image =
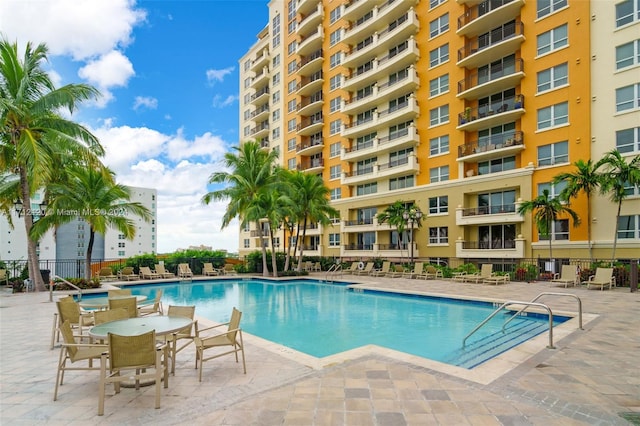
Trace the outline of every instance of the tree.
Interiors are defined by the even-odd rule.
[[[573,219],[574,227],[579,225],[580,219],[578,216],[570,207],[563,205],[559,199],[555,197],[550,197],[549,189],[544,189],[542,194],[532,200],[522,202],[518,208],[518,214],[524,215],[529,212],[533,213],[533,218],[537,228],[541,235],[549,238],[549,253],[550,259],[553,259],[552,252],[552,246],[551,229],[553,225],[558,219],[560,215],[567,214]]]
[[[262,230],[259,224],[263,213],[258,207],[260,194],[264,191],[268,191],[274,187],[276,182],[275,165],[278,155],[277,151],[269,151],[263,150],[258,142],[248,141],[237,147],[232,148],[235,152],[226,153],[224,157],[224,166],[231,171],[224,171],[212,172],[207,183],[214,185],[219,184],[227,185],[220,189],[211,191],[203,196],[202,201],[206,205],[213,201],[229,200],[222,222],[222,228],[227,227],[233,218],[240,217],[242,226],[248,222],[255,222],[263,257],[263,276],[269,276],[266,252]]]
[[[0,173],[16,173],[19,181],[18,189],[14,196],[23,200],[26,205],[36,191],[46,185],[59,166],[55,161],[60,155],[82,158],[86,164],[95,164],[104,153],[103,149],[96,137],[84,127],[59,115],[58,111],[65,109],[72,113],[80,102],[94,98],[100,94],[94,87],[82,84],[70,84],[56,89],[49,75],[40,67],[47,58],[47,47],[43,43],[34,48],[31,43],[27,43],[23,57],[19,56],[17,44],[3,39],[0,43]],[[32,235],[33,217],[28,210],[24,217],[24,224],[28,238],[28,263],[29,275],[37,290],[44,290],[44,284],[40,275],[36,248],[37,242]]]
[[[601,186],[602,176],[598,171],[598,167],[590,159],[586,161],[580,159],[574,163],[575,168],[575,172],[567,172],[556,175],[553,180],[554,185],[562,182],[566,182],[566,188],[561,192],[560,197],[570,203],[571,199],[577,197],[580,192],[584,192],[587,200],[587,224],[589,257],[593,260],[592,244],[591,195]]]
[[[114,228],[124,235],[126,239],[133,239],[136,234],[136,226],[130,215],[138,216],[149,222],[152,217],[151,213],[143,204],[136,202],[129,202],[131,194],[128,187],[116,183],[114,179],[114,173],[107,169],[98,169],[90,167],[75,166],[65,169],[66,177],[63,182],[50,184],[47,188],[47,197],[51,200],[47,215],[39,219],[32,229],[32,233],[36,239],[40,238],[47,230],[80,218],[89,225],[89,239],[86,252],[85,263],[85,279],[91,279],[91,267],[92,251],[96,232],[104,235],[109,228]]]
[[[628,196],[633,194],[633,188],[638,188],[640,185],[640,155],[633,157],[628,163],[618,150],[612,150],[605,155],[597,164],[598,168],[602,166],[603,170],[601,188],[602,194],[608,194],[612,202],[617,203],[616,219],[614,229],[614,239],[612,253],[612,261],[615,260],[615,256],[622,203]]]
[[[421,225],[422,215],[417,213],[419,210],[412,204],[408,204],[399,200],[388,206],[383,212],[382,212],[377,215],[377,219],[380,224],[387,223],[391,226],[395,226],[397,230],[399,247],[402,251],[403,236],[409,221],[416,223],[419,228]],[[413,244],[413,240],[409,243]],[[406,214],[408,217],[404,218]]]

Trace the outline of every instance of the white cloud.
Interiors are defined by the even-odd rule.
[[[223,108],[232,105],[239,97],[236,95],[230,95],[223,99],[221,95],[215,95],[213,99],[212,106],[215,108]]]
[[[148,109],[157,109],[158,104],[158,100],[156,98],[150,97],[145,97],[137,96],[135,99],[133,107],[134,110],[138,110],[140,107],[144,107]]]
[[[210,69],[206,71],[206,76],[209,84],[213,85],[216,81],[221,82],[224,80],[225,76],[229,74],[234,71],[235,67],[234,66],[218,70],[214,69]]]

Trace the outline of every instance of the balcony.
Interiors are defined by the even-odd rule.
[[[323,105],[323,99],[322,92],[316,92],[316,94],[308,97],[303,97],[300,102],[297,106],[297,111],[299,115],[305,116],[309,116],[321,110]]]
[[[478,108],[466,108],[464,112],[458,114],[458,124],[457,129],[465,131],[475,131],[491,127],[496,125],[515,121],[521,117],[525,112],[524,105],[524,95],[518,95],[514,98],[503,99],[502,104],[496,105],[484,105]]]
[[[524,4],[524,0],[488,0],[472,6],[466,10],[465,14],[461,15],[457,21],[457,35],[469,37],[481,34],[488,28],[500,22],[507,22],[514,19],[520,15],[520,11]]]
[[[374,164],[369,167],[364,168],[348,173],[343,173],[341,181],[341,185],[354,185],[402,176],[417,173],[419,169],[418,161],[415,155],[411,155],[406,158],[400,160],[396,160],[379,164]]]
[[[307,135],[311,135],[318,132],[322,129],[323,125],[323,118],[322,113],[316,113],[314,116],[306,117],[302,119],[300,123],[297,124],[296,128],[297,134],[302,136]]]
[[[460,226],[501,224],[504,223],[523,223],[525,217],[516,212],[521,202],[520,200],[513,204],[494,206],[485,206],[469,208],[458,207],[456,210],[456,225]]]
[[[300,96],[306,96],[321,90],[323,82],[323,71],[319,71],[311,75],[306,77],[302,77],[296,88],[296,94]]]
[[[315,51],[322,47],[322,42],[324,35],[324,31],[322,26],[318,26],[315,31],[310,33],[305,36],[301,37],[298,43],[296,54],[303,56]]]
[[[256,87],[261,87],[267,84],[269,80],[269,71],[268,67],[265,66],[259,74],[252,78],[251,82],[251,86]]]
[[[269,116],[269,105],[270,104],[266,103],[264,104],[253,111],[252,111],[250,115],[250,119],[257,122],[261,122]]]
[[[365,14],[374,7],[384,2],[386,0],[352,0],[347,4],[345,5],[341,16],[345,19],[352,21]]]
[[[355,145],[349,148],[345,148],[341,156],[341,160],[346,161],[355,161],[371,157],[375,154],[381,154],[406,148],[415,147],[419,142],[419,136],[414,125],[383,137],[377,137],[368,143],[359,145]]]
[[[324,161],[321,157],[320,159],[308,159],[305,161],[300,162],[302,163],[297,164],[296,169],[299,171],[307,173],[321,173],[324,169]]]
[[[307,15],[313,12],[313,10],[319,2],[319,0],[298,0],[297,2],[296,9],[297,13],[304,15]]]
[[[500,242],[494,246],[485,242],[477,241],[467,241],[460,239],[456,240],[456,257],[461,258],[492,258],[517,259],[525,257],[525,240],[519,235],[517,239],[511,240],[505,240]]]
[[[268,121],[265,121],[250,130],[250,134],[252,138],[258,139],[269,135],[269,125]]]
[[[267,101],[268,101],[269,95],[269,87],[267,86],[263,88],[254,93],[250,98],[250,103],[254,105],[260,105]]]
[[[310,75],[320,70],[323,62],[323,58],[322,49],[319,49],[306,56],[300,58],[300,61],[297,67],[297,74],[302,77]]]
[[[363,218],[365,219],[346,220],[341,223],[341,227],[340,232],[347,233],[355,233],[375,231],[378,227],[378,223],[376,218]]]
[[[477,70],[467,78],[458,82],[458,98],[470,100],[488,96],[493,93],[501,92],[505,89],[518,86],[521,80],[525,76],[522,59],[518,59],[510,66],[504,68],[495,66],[491,68],[490,72],[481,76],[478,74]]]
[[[524,142],[523,132],[517,130],[516,132],[497,135],[481,143],[474,141],[464,144],[458,147],[458,161],[471,162],[485,161],[489,159],[503,157],[511,155],[515,155],[525,149]]]
[[[250,68],[251,71],[256,72],[266,66],[268,66],[270,60],[269,56],[269,52],[267,48],[263,49],[254,60],[252,60]]]
[[[314,139],[306,138],[306,140],[296,146],[296,154],[303,156],[309,156],[321,152],[324,148],[324,143],[322,137]]]
[[[264,238],[269,238],[269,231],[265,229],[266,230],[251,230],[250,233],[250,237],[253,238],[258,238],[262,236]]]
[[[408,121],[414,118],[418,115],[419,111],[418,105],[414,95],[412,93],[410,97],[406,102],[380,112],[376,111],[367,119],[356,121],[348,125],[345,125],[342,133],[343,137],[354,138],[370,133],[375,129]]]
[[[405,93],[414,91],[419,86],[419,79],[415,67],[411,66],[407,75],[392,81],[387,80],[385,83],[374,86],[372,92],[363,96],[355,96],[344,104],[343,112],[349,114],[354,115],[360,112],[370,109],[374,106],[383,102],[387,102]]]
[[[472,69],[497,60],[517,51],[524,40],[524,24],[520,22],[516,22],[494,29],[485,35],[471,39],[464,47],[458,50],[458,59],[457,66]]]
[[[298,20],[297,29],[297,33],[302,35],[306,34],[319,25],[322,21],[324,15],[324,11],[323,7],[322,2],[319,2],[314,10],[307,14],[300,14],[300,18]]]
[[[269,137],[265,137],[261,139],[259,139],[260,147],[267,150],[270,148],[270,142]]]

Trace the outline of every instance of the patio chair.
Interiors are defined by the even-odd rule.
[[[98,416],[104,415],[105,386],[110,383],[114,384],[115,393],[120,393],[120,382],[135,379],[136,390],[139,390],[140,379],[151,379],[155,381],[155,408],[160,408],[161,384],[164,378],[164,387],[168,388],[168,375],[166,358],[167,352],[166,345],[157,346],[155,331],[133,336],[122,336],[109,333],[108,338],[108,354],[105,350],[100,359],[100,383],[98,409]],[[107,362],[110,366],[107,373]]]
[[[501,284],[505,284],[509,282],[510,282],[510,278],[509,274],[504,274],[506,275],[491,275],[490,277],[486,277],[482,279],[482,283],[485,284],[494,284],[496,285]]]
[[[589,276],[588,280],[583,283],[587,283],[587,289],[590,289],[591,286],[599,286],[602,291],[606,285],[610,290],[612,286],[615,287],[615,277],[613,277],[613,268],[603,268],[597,267],[595,275]]]
[[[237,275],[237,273],[234,268],[234,265],[229,263],[228,263],[224,265],[223,272],[224,275]]]
[[[137,317],[137,301],[136,297],[128,297],[130,298],[125,298],[109,299],[108,301],[110,310],[112,309],[123,308],[128,311],[129,318],[133,318]]]
[[[97,278],[101,281],[114,280],[118,278],[118,276],[113,274],[113,270],[109,267],[105,267],[100,269],[97,275]]]
[[[375,263],[373,262],[368,262],[364,268],[363,269],[359,269],[359,267],[355,272],[354,270],[353,275],[369,275],[370,273],[373,269],[375,265]]]
[[[155,295],[155,297],[152,302],[144,304],[138,307],[138,316],[146,316],[150,315],[155,314],[163,315],[163,306],[161,300],[163,292],[163,289],[157,289]]]
[[[313,266],[313,270],[314,272],[318,272],[322,271],[322,267],[320,262],[315,262]]]
[[[181,278],[192,278],[193,274],[188,264],[186,263],[182,263],[178,265],[178,277]]]
[[[355,261],[357,262],[352,262],[351,266],[343,271],[343,274],[351,274],[355,273],[358,269],[359,265],[360,262]],[[363,267],[364,269],[364,266]]]
[[[389,270],[385,276],[391,278],[401,277],[404,273],[404,267],[400,265],[392,265],[389,269]]]
[[[425,271],[417,278],[421,278],[426,280],[431,279],[442,279],[443,277],[442,271],[436,268],[435,266],[431,265],[427,265]]]
[[[134,273],[134,268],[132,267],[124,267],[118,274],[118,278],[121,280],[129,281],[130,280],[137,280],[139,279],[139,275]]]
[[[129,318],[129,314],[127,309],[123,308],[113,308],[115,309],[101,310],[97,310],[93,312],[94,324],[97,325],[108,322],[121,320]]]
[[[562,284],[566,289],[570,285],[575,286],[579,281],[578,273],[576,265],[562,265],[561,273],[555,273],[553,277],[550,281],[551,284]]]
[[[193,321],[191,325],[171,334],[166,336],[165,339],[168,345],[169,356],[171,359],[171,373],[175,375],[175,366],[177,353],[184,349],[193,342],[195,338],[199,335],[197,321]],[[195,312],[195,306],[181,306],[169,305],[167,313],[168,316],[175,316],[187,318],[193,320]]]
[[[416,277],[421,274],[422,274],[424,266],[424,262],[415,262],[413,270],[409,269],[405,270],[403,274],[403,277],[408,278],[412,278]]]
[[[139,268],[140,274],[140,278],[145,279],[157,279],[161,278],[160,274],[159,274],[155,272],[151,271],[150,267],[142,266]]]
[[[382,266],[381,269],[377,270],[372,270],[369,275],[378,277],[380,276],[384,276],[389,272],[390,266],[391,265],[389,261],[384,261]]]
[[[219,271],[213,267],[212,263],[203,263],[203,267],[202,271],[203,275],[208,276],[215,276],[219,275]]]
[[[194,339],[196,350],[196,368],[198,368],[198,360],[200,360],[199,377],[199,381],[202,381],[202,372],[204,362],[212,359],[231,354],[235,354],[236,364],[238,361],[238,352],[242,353],[243,366],[244,374],[246,374],[246,366],[242,334],[242,331],[239,325],[241,319],[242,313],[234,307],[232,313],[230,321],[226,323],[200,330],[201,332],[215,329],[219,327],[227,326],[227,330],[222,334],[211,335],[206,337],[199,336]],[[204,352],[216,348],[227,348],[228,350],[205,358]]]
[[[6,286],[7,285],[9,284],[8,279],[7,269],[0,269],[0,283],[4,282]]]
[[[175,274],[166,270],[163,264],[156,264],[155,267],[155,272],[161,276],[161,278],[174,278]]]
[[[55,342],[59,340],[59,327],[66,321],[68,321],[72,329],[78,332],[79,335],[82,336],[84,329],[93,325],[93,316],[89,313],[82,311],[79,305],[72,296],[68,296],[59,299],[56,303],[57,311],[54,315],[51,342],[51,349],[53,349]]]
[[[63,337],[57,370],[56,381],[54,391],[53,401],[57,401],[58,389],[63,383],[65,371],[70,370],[81,371],[94,370],[98,371],[100,367],[94,367],[92,361],[100,359],[103,352],[107,349],[107,345],[103,345],[78,342],[73,334],[70,322],[66,319],[59,328]],[[67,366],[67,361],[72,364],[81,361],[88,361],[88,366]]]
[[[127,288],[125,289],[114,289],[108,290],[108,298],[123,297],[125,297],[132,296],[132,292],[131,289]]]
[[[494,264],[482,264],[480,271],[473,274],[465,274],[463,281],[466,282],[481,283],[486,278],[492,277],[493,273],[492,269]]]

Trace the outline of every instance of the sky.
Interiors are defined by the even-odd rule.
[[[89,83],[100,90],[101,98],[84,104],[71,118],[86,126],[98,137],[106,152],[102,162],[116,172],[117,183],[157,189],[157,252],[164,253],[191,246],[203,245],[238,252],[238,223],[235,219],[224,229],[220,228],[227,203],[202,204],[201,199],[206,192],[216,188],[206,185],[212,172],[224,170],[221,160],[230,147],[238,145],[238,61],[257,40],[257,33],[266,26],[268,19],[267,0],[160,0],[146,1],[124,0],[0,0],[0,34],[11,42],[17,42],[23,51],[27,42],[34,44],[45,43],[49,50],[49,63],[43,65],[57,86],[73,83]]]

